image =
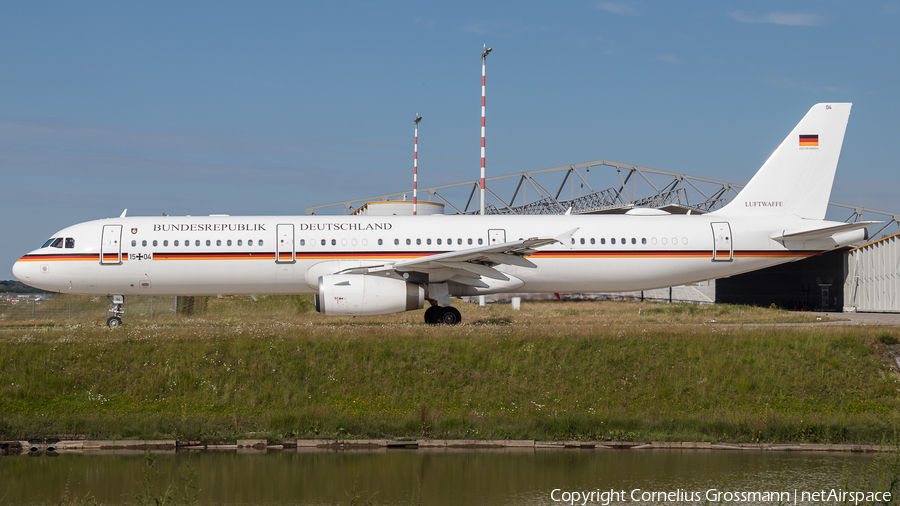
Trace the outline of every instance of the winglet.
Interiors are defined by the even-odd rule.
[[[120,218],[125,218],[127,213],[127,209],[128,208],[124,209],[120,216]]]
[[[561,236],[554,237],[557,241],[563,244],[567,244],[571,241],[569,241],[577,230],[581,227],[576,227],[560,235]]]

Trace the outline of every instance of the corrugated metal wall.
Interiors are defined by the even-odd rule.
[[[844,309],[865,312],[900,312],[900,234],[896,234],[851,250],[847,253],[846,274],[844,285]]]

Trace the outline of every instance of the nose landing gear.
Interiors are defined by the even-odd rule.
[[[120,327],[123,323],[121,316],[126,312],[121,308],[124,304],[124,296],[120,295],[107,296],[113,307],[108,311],[114,315],[107,319],[107,325],[110,329]]]

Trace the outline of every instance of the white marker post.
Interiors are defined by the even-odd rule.
[[[416,119],[414,120],[415,126],[414,154],[414,179],[413,200],[414,204],[413,211],[413,215],[417,215],[417,142],[418,136],[417,131],[419,122],[422,120],[422,117],[416,115]]]

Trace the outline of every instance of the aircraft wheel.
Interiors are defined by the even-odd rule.
[[[116,316],[114,316],[107,319],[107,326],[112,329],[112,328],[116,328],[121,326],[123,324],[122,319]]]
[[[438,323],[436,319],[438,311],[442,309],[440,306],[431,306],[424,312],[424,319],[426,324],[434,324]]]
[[[437,323],[447,325],[455,325],[461,323],[461,314],[456,308],[452,307],[442,307],[440,311],[436,316]]]

